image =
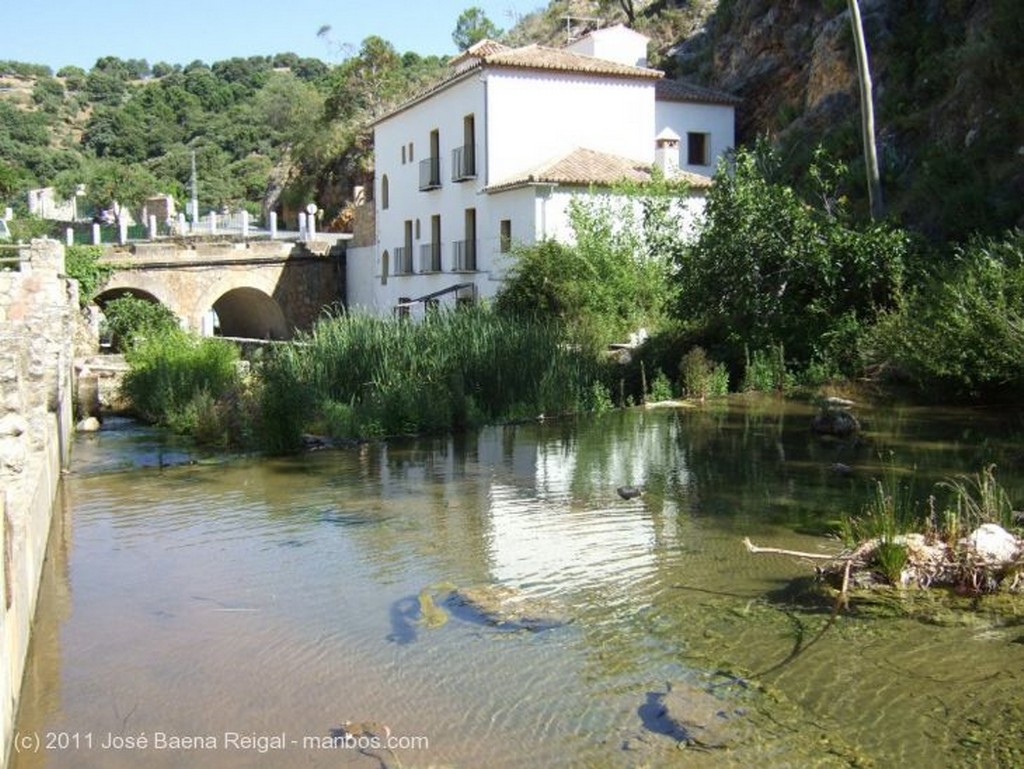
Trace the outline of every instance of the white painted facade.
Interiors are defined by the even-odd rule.
[[[734,106],[722,104],[671,101],[658,99],[656,103],[656,126],[658,133],[667,127],[673,130],[681,137],[680,169],[692,173],[709,176],[714,174],[718,160],[735,146],[735,121]],[[704,164],[687,162],[688,154],[688,138],[692,132],[707,135],[709,144],[707,159],[711,162]]]
[[[580,149],[631,161],[648,169],[655,160],[655,137],[664,122],[685,138],[687,131],[708,132],[715,157],[733,144],[732,106],[657,102],[655,85],[661,73],[633,65],[646,50],[646,38],[623,27],[602,30],[570,46],[568,54],[532,46],[520,49],[494,48],[456,60],[452,77],[380,120],[375,126],[374,243],[347,249],[347,297],[349,308],[385,315],[408,303],[413,314],[423,313],[424,303],[413,301],[449,290],[435,299],[444,303],[494,297],[511,262],[509,242],[531,244],[548,237],[566,241],[571,235],[566,213],[571,197],[588,191],[588,180],[549,182],[537,171]],[[703,208],[702,192],[683,203],[696,217]],[[475,158],[475,168],[456,167],[459,156]],[[602,59],[579,55],[589,49],[603,54]],[[713,166],[692,169],[708,177]]]
[[[620,24],[607,28],[593,31],[568,44],[566,50],[597,58],[615,61],[639,67],[647,67],[647,49],[649,38]]]

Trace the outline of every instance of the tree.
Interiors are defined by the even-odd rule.
[[[862,21],[857,0],[848,0],[857,59],[862,122],[862,137],[865,160],[871,217],[876,220],[884,217],[884,208],[875,136],[872,85]]]
[[[843,207],[812,207],[789,186],[769,180],[779,158],[759,146],[757,152],[738,150],[733,168],[720,166],[708,196],[705,222],[698,239],[682,261],[676,277],[681,292],[680,315],[704,328],[706,337],[737,367],[743,359],[745,346],[753,353],[781,346],[788,360],[804,365],[817,358],[848,366],[856,357],[852,338],[864,322],[892,303],[900,287],[911,244],[906,233],[878,223],[865,228],[855,227]],[[810,176],[822,176],[812,167]]]
[[[159,192],[159,185],[155,177],[146,169],[138,165],[127,165],[108,160],[98,159],[86,164],[78,171],[61,172],[53,183],[59,196],[67,198],[75,195],[80,185],[84,185],[83,199],[97,208],[111,211],[119,227],[129,209],[140,206],[147,197]]]
[[[0,161],[0,203],[5,203],[11,199],[22,187],[26,183],[23,172],[6,162]]]
[[[484,39],[498,39],[502,34],[502,30],[492,23],[480,7],[470,7],[462,12],[457,21],[456,27],[452,34],[452,38],[459,50],[464,51],[476,43]]]
[[[380,115],[403,93],[404,80],[401,59],[392,44],[377,36],[370,36],[363,41],[359,53],[346,61],[332,72],[329,94],[325,104],[325,115],[328,120],[335,119],[349,120],[360,114],[371,119]]]

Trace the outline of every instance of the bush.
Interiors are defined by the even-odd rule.
[[[66,247],[65,252],[65,271],[68,276],[77,280],[79,284],[79,296],[80,304],[84,307],[90,303],[98,290],[109,277],[113,271],[113,267],[100,265],[99,260],[103,254],[103,247],[75,245]]]
[[[236,348],[228,342],[214,338],[202,338],[174,328],[139,339],[125,354],[129,369],[122,383],[122,393],[137,414],[148,421],[169,426],[189,424],[189,420],[181,421],[189,405],[198,397],[219,400],[242,388],[238,367],[239,355]]]
[[[708,397],[727,395],[729,382],[727,370],[724,365],[710,360],[703,348],[698,346],[691,349],[681,360],[679,366],[683,392],[688,397],[702,400]]]
[[[594,350],[624,339],[641,328],[655,329],[663,324],[674,301],[675,286],[670,278],[681,247],[680,230],[671,190],[663,183],[654,185],[648,190],[623,190],[623,198],[616,201],[599,198],[575,197],[569,208],[574,237],[573,246],[549,240],[515,249],[516,259],[496,300],[496,308],[503,313],[556,319],[569,327],[577,338],[586,339]]]
[[[955,250],[953,264],[937,271],[919,288],[913,291],[893,310],[882,315],[864,341],[865,358],[872,369],[908,383],[935,398],[951,397],[969,399],[1000,395],[1017,397],[1024,382],[1024,231],[1016,230],[999,239],[975,239]]]
[[[113,349],[123,351],[130,347],[135,339],[168,331],[178,327],[178,320],[168,308],[158,302],[149,301],[127,293],[106,303],[103,308],[106,330],[110,335]]]
[[[800,370],[812,360],[836,357],[844,368],[857,363],[856,355],[845,354],[837,333],[847,345],[851,329],[856,333],[866,319],[873,319],[878,309],[892,304],[900,286],[912,243],[906,233],[881,224],[855,228],[840,199],[823,193],[824,205],[812,208],[790,187],[770,180],[778,161],[769,153],[738,150],[734,168],[720,167],[708,197],[706,222],[695,245],[685,254],[676,277],[680,290],[680,317],[704,328],[707,341],[720,347],[725,360],[736,370],[745,363],[744,349],[767,350],[782,344],[792,365]],[[828,175],[816,164],[808,174],[826,187]],[[830,170],[837,175],[843,170],[834,166]]]

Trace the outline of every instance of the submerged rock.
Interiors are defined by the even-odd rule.
[[[484,622],[507,629],[523,629],[536,631],[566,625],[570,620],[564,607],[557,602],[546,599],[531,597],[514,588],[501,585],[485,585],[472,587],[458,588],[453,591],[450,599],[456,606],[468,608]]]
[[[826,405],[812,420],[811,428],[813,432],[823,435],[830,435],[838,437],[846,437],[856,434],[861,430],[861,426],[856,417],[844,408],[840,407],[832,407]]]
[[[640,709],[644,724],[649,731],[666,735],[680,743],[706,749],[730,748],[744,741],[749,735],[749,724],[745,718],[747,711],[709,688],[686,682],[669,683],[665,693],[649,693],[647,705]],[[627,749],[636,750],[636,744],[626,744]]]

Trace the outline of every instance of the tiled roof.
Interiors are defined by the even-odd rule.
[[[497,192],[534,184],[558,184],[570,186],[608,186],[625,181],[644,183],[651,180],[651,165],[644,162],[579,147],[567,155],[529,171],[489,186],[486,192]],[[674,179],[687,181],[694,188],[708,188],[712,182],[710,178],[679,170]]]
[[[511,48],[492,40],[484,39],[450,61],[450,72],[440,80],[373,122],[379,123],[404,110],[462,78],[468,73],[487,66],[576,73],[616,77],[658,80],[665,74],[658,70],[628,65],[562,50],[536,45],[530,45],[518,48]]]
[[[661,71],[642,67],[632,66],[564,50],[535,45],[530,45],[518,48],[494,51],[481,57],[482,61],[487,65],[596,74],[612,76],[658,79],[664,77]]]
[[[667,101],[680,101],[732,105],[738,104],[741,100],[737,97],[724,91],[699,86],[679,80],[661,79],[655,83],[656,99]]]

